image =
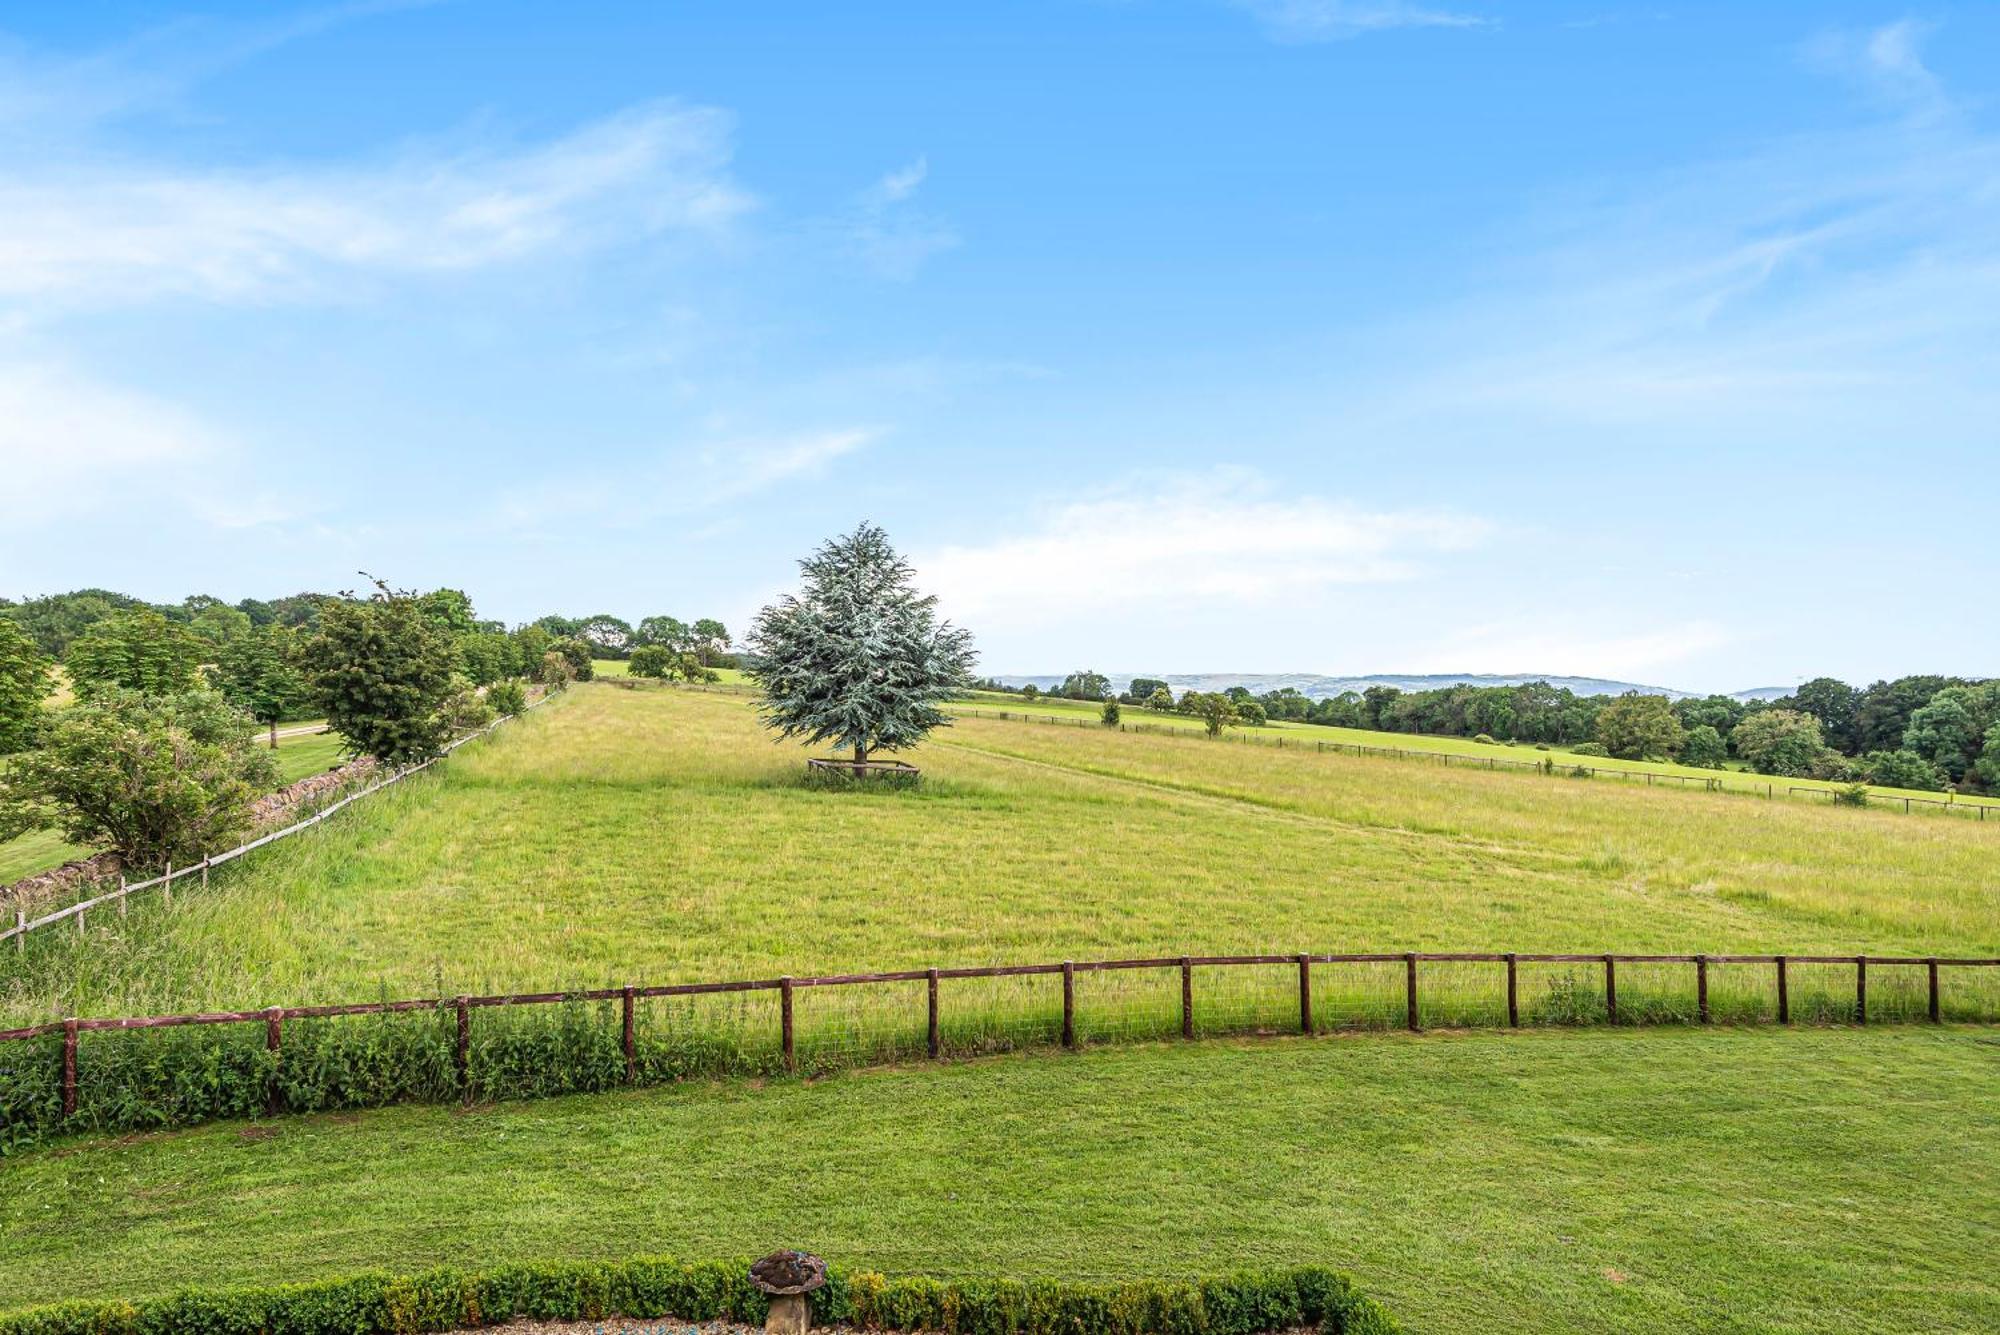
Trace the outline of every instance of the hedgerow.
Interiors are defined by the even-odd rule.
[[[502,1323],[514,1319],[585,1320],[609,1317],[762,1322],[769,1301],[747,1279],[747,1260],[682,1262],[664,1257],[617,1262],[554,1262],[503,1266],[479,1273],[444,1267],[402,1277],[378,1272],[300,1284],[196,1290],[140,1301],[71,1302],[0,1315],[0,1335],[412,1335]],[[942,1280],[830,1269],[827,1285],[810,1296],[816,1324],[850,1324],[865,1330],[923,1330],[948,1335],[1247,1335],[1316,1325],[1328,1335],[1393,1335],[1399,1328],[1386,1311],[1335,1270],[1310,1266],[1240,1273],[1191,1281],[1154,1280],[1102,1283],[999,1279]]]

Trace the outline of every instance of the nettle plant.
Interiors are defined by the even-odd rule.
[[[966,687],[976,658],[970,633],[936,617],[936,598],[916,591],[911,567],[895,552],[882,528],[864,523],[851,534],[828,541],[802,562],[803,588],[760,611],[747,641],[752,658],[750,674],[764,689],[763,720],[783,737],[833,743],[861,766],[876,750],[897,750],[917,744],[933,729],[949,723],[939,705]]]

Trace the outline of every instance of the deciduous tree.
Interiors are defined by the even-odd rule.
[[[375,593],[366,599],[328,602],[322,609],[318,631],[302,645],[300,664],[331,725],[353,752],[396,764],[436,756],[451,733],[442,709],[452,693],[456,657],[453,642],[412,593],[394,591],[378,580]]]
[[[92,625],[71,644],[65,666],[78,696],[88,697],[116,688],[163,696],[192,689],[207,646],[186,627],[173,623],[157,611],[145,609],[122,612]]]

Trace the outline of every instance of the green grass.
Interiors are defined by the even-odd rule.
[[[1561,747],[1539,749],[1532,744],[1479,743],[1471,739],[1345,728],[1277,719],[1263,726],[1229,729],[1224,736],[1233,743],[1257,745],[1312,745],[1315,741],[1354,747],[1367,747],[1503,763],[1538,764],[1547,759],[1564,768],[1582,767],[1643,777],[1647,773],[1715,783],[1730,792],[1790,796],[1802,801],[1821,800],[1788,792],[1794,788],[1829,794],[1852,786],[1842,782],[1754,774],[1733,761],[1726,771],[1709,770],[1662,761],[1633,761],[1579,754]],[[1073,724],[1080,720],[1100,725],[1102,705],[1043,696],[1031,702],[1014,695],[978,691],[952,707],[959,715],[1025,715],[1032,719]],[[1133,706],[1122,708],[1122,721],[1131,729],[1202,732],[1204,724],[1189,716],[1156,713]],[[1944,793],[1872,786],[1868,790],[1886,803],[1904,797],[1942,803]],[[2000,799],[1962,795],[1953,800],[1960,806],[1987,806],[2000,816]]]
[[[91,854],[91,849],[68,843],[55,831],[37,831],[0,843],[0,886]],[[287,784],[338,765],[344,758],[339,739],[330,733],[281,735],[278,749],[279,783]],[[281,725],[281,729],[310,726],[304,723]]]
[[[2000,902],[1990,892],[2000,826],[1501,772],[1465,771],[1158,736],[965,719],[916,754],[928,778],[915,794],[843,794],[804,789],[800,749],[771,743],[743,696],[582,686],[418,779],[368,799],[314,834],[260,852],[201,895],[134,904],[132,921],[40,938],[0,980],[0,1021],[421,995],[1156,954],[1428,949],[1435,950],[2000,954]]]
[[[819,1082],[731,1083],[458,1110],[413,1108],[81,1142],[0,1165],[0,1302],[165,1292],[177,1285],[313,1277],[363,1268],[670,1252],[706,1256],[802,1245],[843,1262],[905,1272],[1164,1276],[1306,1260],[1343,1267],[1414,1330],[1975,1331],[2000,1327],[2000,1086],[1996,1040],[1986,1031],[1791,1031],[1723,1029],[1149,1045],[854,1074]]]

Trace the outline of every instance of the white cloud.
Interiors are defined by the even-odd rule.
[[[1485,25],[1489,20],[1478,16],[1435,9],[1401,0],[1236,0],[1239,6],[1252,14],[1270,36],[1279,41],[1302,42],[1346,39],[1374,32],[1413,27],[1468,27]]]
[[[1235,606],[1301,598],[1337,587],[1416,579],[1428,558],[1473,548],[1488,538],[1494,527],[1484,519],[1431,511],[1371,511],[1313,496],[1279,495],[1246,471],[1221,470],[1054,505],[1026,532],[978,545],[949,545],[913,558],[926,587],[936,590],[950,615],[991,625],[1047,622],[1100,613],[1108,605],[1189,609],[1220,604]]]
[[[1922,60],[1921,47],[1931,30],[1931,25],[1908,18],[1863,32],[1840,30],[1820,34],[1805,46],[1808,61],[1856,82],[1885,104],[1900,110],[1914,121],[1934,120],[1947,114],[1951,108],[1942,83]]]
[[[103,383],[56,363],[0,364],[0,522],[0,527],[24,529],[90,510],[106,494],[129,494],[208,463],[226,450],[219,434],[184,410],[149,396]]]
[[[1406,671],[1422,673],[1468,672],[1511,673],[1527,672],[1608,677],[1653,685],[1670,684],[1645,680],[1649,675],[1734,643],[1737,638],[1716,622],[1697,619],[1606,635],[1602,626],[1557,625],[1536,627],[1505,623],[1472,626],[1420,652]]]
[[[635,526],[667,516],[708,516],[741,500],[790,484],[823,476],[839,460],[865,447],[879,434],[871,429],[854,427],[771,437],[735,439],[663,455],[657,463],[605,474],[569,471],[564,476],[504,490],[474,527],[532,530],[582,518],[602,527]]]
[[[670,229],[714,229],[746,209],[749,200],[726,176],[727,120],[717,112],[663,104],[631,109],[542,146],[523,149],[414,150],[372,166],[202,170],[152,162],[40,156],[0,164],[0,300],[105,303],[184,295],[220,303],[335,297],[359,275],[457,271],[513,260],[535,252],[649,235]]]
[[[910,203],[930,172],[927,157],[923,156],[885,175],[860,194],[848,215],[837,223],[849,250],[880,276],[902,281],[913,277],[928,259],[959,244],[958,234],[944,219],[916,208]]]

